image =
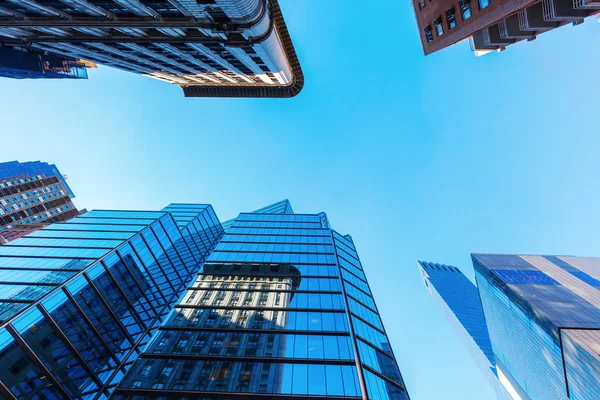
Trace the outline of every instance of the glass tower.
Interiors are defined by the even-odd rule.
[[[512,389],[511,394],[517,398],[536,400],[591,400],[600,398],[600,350],[600,258],[563,256],[513,255],[472,254],[479,296],[499,376],[509,382]]]
[[[64,223],[56,223],[0,247],[0,394],[7,399],[106,399],[154,335],[175,302],[221,236],[222,229],[210,206],[171,205],[167,208],[183,212],[92,211]]]
[[[494,356],[491,342],[477,287],[456,267],[447,265],[418,261],[424,282],[430,293],[435,304],[443,313],[465,346],[468,352],[493,388],[498,400],[511,400],[512,398],[499,379],[499,373]]]
[[[153,340],[146,348],[115,392],[114,399],[160,398],[167,395],[177,398],[277,399],[281,398],[348,399],[409,399],[352,240],[332,230],[325,214],[294,214],[287,200],[250,213],[243,213],[228,224],[227,231]]]
[[[287,199],[251,213],[242,213],[230,223],[226,233],[209,205],[172,204],[159,212],[95,210],[64,223],[55,224],[0,247],[0,268],[3,272],[0,308],[0,391],[7,399],[208,399],[212,398],[243,399],[304,399],[409,400],[406,389],[351,237],[331,230],[326,214],[294,214]]]

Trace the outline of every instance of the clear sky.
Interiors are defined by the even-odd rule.
[[[211,202],[222,221],[288,197],[296,212],[327,212],[333,228],[354,238],[412,400],[492,400],[492,392],[429,297],[417,270],[416,259],[457,265],[472,277],[470,252],[540,253],[598,256],[600,144],[597,71],[600,64],[600,25],[592,18],[579,27],[566,26],[500,53],[475,58],[466,42],[431,56],[423,57],[409,1],[392,0],[350,3],[330,0],[281,0],[281,5],[306,76],[305,90],[295,99],[186,99],[178,86],[107,68],[92,69],[89,81],[21,81],[0,79],[1,160],[40,160],[56,163],[68,177],[79,207],[113,209],[159,209],[172,202]]]

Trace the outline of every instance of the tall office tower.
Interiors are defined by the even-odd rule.
[[[40,162],[32,162],[20,163],[16,161],[12,162],[0,163],[0,244],[17,238],[29,232],[51,223],[67,220],[79,214],[72,201],[73,193],[66,183],[65,179],[55,166]]]
[[[407,400],[408,396],[351,237],[343,236],[331,229],[325,214],[294,214],[287,200],[250,213],[241,213],[233,222],[155,337],[141,354],[111,397],[115,399],[149,399],[166,398],[189,399],[283,399],[360,399]]]
[[[600,333],[600,258],[589,258],[583,257],[473,254],[473,261],[480,299],[496,365],[512,385],[517,399],[544,400],[592,400],[600,398]]]
[[[447,265],[418,261],[424,282],[430,293],[436,306],[441,310],[446,317],[480,370],[486,378],[494,390],[498,400],[512,400],[509,392],[501,382],[499,376],[506,383],[501,371],[497,368],[490,338],[477,288],[457,267]]]
[[[425,0],[412,0],[424,53],[428,55],[469,38],[472,49],[476,55],[482,55],[495,50],[501,51],[510,45],[523,40],[532,41],[540,34],[566,24],[579,25],[587,17],[598,13],[600,9],[600,0],[482,0],[441,0],[437,1]]]
[[[4,399],[107,399],[171,310],[173,305],[198,271],[222,235],[222,228],[211,207],[206,205],[177,204],[166,208],[171,212],[117,211],[92,211],[63,223],[56,223],[0,247],[0,297],[0,397]]]
[[[155,78],[182,86],[185,96],[198,97],[293,97],[302,89],[304,78],[277,0],[67,0],[53,1],[31,0],[7,0],[0,3],[0,40],[7,46],[26,47],[76,59],[82,59]]]

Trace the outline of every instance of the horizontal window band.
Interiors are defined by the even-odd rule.
[[[354,272],[347,267],[343,265],[340,264],[340,267],[344,269],[347,272],[351,274],[360,280],[366,283],[368,283],[366,279],[366,275],[365,274],[365,278],[359,276]],[[364,271],[361,270],[357,268],[360,271],[364,274]]]
[[[366,305],[360,300],[357,299],[351,295],[347,293],[347,296],[357,302],[361,305],[368,309],[376,314],[378,314],[378,312],[371,307]]]
[[[84,257],[80,256],[76,257],[62,256],[49,256],[45,255],[43,256],[29,255],[31,254],[25,255],[8,255],[0,254],[0,258],[24,258],[47,259],[56,259],[83,260],[97,260],[101,258],[102,257]],[[104,250],[108,250],[110,249],[106,249]]]
[[[201,290],[213,292],[225,291],[228,292],[242,292],[265,293],[283,293],[306,294],[344,294],[340,291],[329,291],[307,290],[295,290],[273,289],[260,289],[238,288],[216,288],[194,287],[188,287],[187,290]]]
[[[227,232],[224,237],[225,240],[229,235],[250,236],[265,236],[288,237],[323,237],[330,238],[331,236],[325,233],[325,231],[323,235],[309,235],[295,234],[273,233],[262,232],[246,233],[231,232],[231,229],[249,229],[245,227],[236,227],[232,226]],[[253,228],[256,229],[270,229],[268,228]],[[326,243],[330,245],[333,245],[333,243]],[[286,229],[285,227],[281,229]]]
[[[356,260],[352,261],[349,260],[345,257],[344,256],[337,253],[337,256],[350,264],[359,270],[364,273],[362,266],[358,266],[354,264],[357,260],[359,265],[360,265],[360,261],[355,259]]]
[[[267,311],[273,311],[296,312],[320,312],[341,313],[345,313],[345,309],[341,309],[299,308],[290,308],[262,307],[233,306],[200,305],[181,304],[176,304],[175,308],[201,309],[214,310],[244,310]]]
[[[213,328],[193,326],[161,326],[157,329],[160,331],[170,331],[211,332],[239,333],[271,334],[286,334],[303,335],[326,336],[342,336],[346,337],[351,335],[348,331],[323,331],[313,330],[311,331],[307,330],[265,329],[234,328],[221,328],[217,327]]]
[[[394,381],[377,371],[371,367],[363,363],[361,364],[363,368],[377,377],[392,385],[397,388],[402,390],[402,391],[406,392],[406,388],[401,384]]]
[[[0,297],[0,303],[6,303],[25,304],[29,304],[34,302],[36,300],[20,299],[1,299]]]
[[[34,272],[38,271],[61,272],[78,272],[80,271],[87,266],[87,265],[80,269],[66,268],[36,268],[14,267],[0,267],[0,271],[4,270],[9,271],[23,271]]]
[[[112,250],[117,246],[123,243],[127,239],[116,239],[120,243],[115,243],[115,247],[88,247],[66,246],[58,246],[36,245],[14,245],[9,243],[5,245],[8,248],[27,248],[38,249],[40,248],[44,249],[48,248],[57,249],[71,249],[94,250]],[[70,239],[73,240],[81,240],[79,239]],[[29,238],[32,239],[38,239],[36,238]],[[83,239],[86,240],[88,239]]]
[[[318,255],[328,255],[335,256],[334,252],[323,252],[319,253],[311,252],[302,252],[280,251],[269,251],[247,250],[227,250],[215,249],[213,253],[234,253],[263,254],[295,254]]]
[[[303,230],[307,230],[318,231],[329,232],[329,228],[315,227],[299,227],[277,226],[259,226],[252,224],[255,222],[274,222],[272,221],[251,221],[241,220],[235,222],[230,228],[236,228],[265,229],[282,229]],[[317,223],[311,222],[306,222],[311,224],[315,224]]]
[[[205,398],[218,399],[226,398],[232,400],[260,399],[263,400],[290,400],[299,399],[322,400],[361,400],[361,396],[338,396],[292,395],[271,394],[261,393],[253,393],[245,392],[241,393],[192,391],[168,389],[152,389],[126,388],[118,387],[114,393],[118,395],[129,396],[146,396],[149,398],[179,399],[186,398],[193,400]]]
[[[220,241],[219,244],[224,243],[247,244],[253,244],[276,245],[290,245],[321,246],[333,246],[333,243],[329,242],[330,243],[315,243],[289,242],[255,241],[247,241],[231,240],[233,239],[226,240],[227,236],[242,236],[244,235],[230,234],[226,236],[225,235],[225,239]],[[261,235],[256,234],[252,235],[246,235],[249,236],[272,236],[270,235]],[[312,237],[317,237],[315,236],[309,236]],[[323,237],[328,237],[327,235]]]
[[[137,233],[140,231],[138,230],[96,230],[74,229],[53,229],[51,224],[51,227],[41,229],[35,232],[39,234],[45,231],[62,232],[102,232],[109,233],[116,232],[123,233],[121,232],[130,233]],[[66,221],[63,223],[59,223],[60,226],[64,226],[69,223]],[[75,225],[84,226],[87,224],[72,224]],[[144,228],[147,226],[143,226]],[[103,225],[105,224],[100,224]],[[140,226],[142,225],[137,225]]]
[[[260,278],[316,278],[320,278],[337,279],[339,276],[319,275],[304,275],[302,276],[290,274],[286,275],[279,274],[277,275],[271,275],[267,273],[257,273],[253,274],[243,273],[238,274],[234,272],[211,272],[209,273],[203,272],[199,274],[199,277],[208,276],[233,276],[237,277]],[[298,263],[294,263],[294,265],[299,265]],[[327,265],[332,267],[335,265]]]
[[[375,346],[376,345],[371,344],[371,348],[372,347],[383,353],[388,355],[393,358],[393,355],[384,350],[380,348]],[[361,340],[363,342],[370,343],[367,339],[357,334],[356,333],[356,338]],[[387,335],[386,338],[387,340]]]
[[[0,284],[7,285],[12,285],[33,286],[50,286],[55,287],[59,286],[63,284],[63,282],[29,282],[7,281],[0,281]]]
[[[376,330],[387,337],[386,333],[380,328],[379,328],[375,326],[371,323],[367,321],[361,317],[352,312],[351,311],[351,315],[357,319],[364,323],[370,327]]]
[[[364,291],[364,290],[360,288],[350,281],[345,278],[342,278],[345,282],[351,285],[358,290],[363,293],[367,296],[371,297],[372,299],[372,294]]]
[[[394,357],[390,354],[381,350],[361,337],[359,336],[357,336],[357,341],[373,349],[377,350],[377,351],[390,359],[395,361]]]
[[[233,362],[273,363],[290,364],[307,364],[330,365],[344,365],[355,366],[356,364],[355,359],[345,360],[319,359],[291,358],[273,357],[257,357],[237,356],[215,355],[180,354],[172,353],[147,353],[145,352],[139,355],[140,359],[182,360],[191,361],[210,361]]]

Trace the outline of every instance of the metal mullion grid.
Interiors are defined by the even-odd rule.
[[[350,294],[348,294],[348,296],[362,305],[374,312],[377,313],[371,306],[366,305],[360,300]],[[354,288],[358,290],[368,296],[375,304],[375,302],[371,294],[368,294],[361,290],[344,279],[342,279],[344,283],[351,285]]]
[[[118,239],[122,242],[115,245],[117,246],[111,248],[103,247],[93,247],[85,246],[87,247],[75,246],[63,246],[41,245],[31,245],[11,244],[9,243],[7,247],[20,248],[44,248],[67,249],[76,249],[91,250],[89,249],[96,250],[104,250],[111,251],[127,240],[123,239],[124,240]]]
[[[364,272],[364,271],[360,262],[360,260],[358,260],[358,267],[357,264],[356,266],[354,262],[350,261],[347,259],[348,257],[340,256],[338,253],[338,257],[342,259],[352,265],[359,270]],[[354,257],[349,257],[351,258],[353,258]],[[334,246],[334,247],[338,248],[335,246]],[[337,254],[337,251],[336,252]]]
[[[4,383],[0,380],[0,394],[5,398],[9,400],[18,400],[12,392],[6,387]]]
[[[364,279],[360,277],[354,273],[343,266],[340,265],[340,266],[343,270],[347,272],[361,281],[368,285],[368,282]],[[342,279],[343,279],[352,284],[351,282],[342,277]],[[353,286],[354,286],[356,287],[357,286],[353,284]]]
[[[209,212],[207,217],[206,213],[202,212],[199,216],[203,218],[206,224],[208,232],[210,232],[211,237],[212,241],[211,243],[211,247],[215,247],[212,244],[219,239],[218,233],[214,232],[214,231],[212,227],[219,226],[221,226],[219,220],[215,221],[212,217],[211,213]],[[221,233],[220,230],[219,233]],[[210,218],[210,223],[209,221]]]
[[[251,224],[245,224],[249,226],[238,226],[238,221],[236,221],[232,227],[237,228],[243,228],[266,229],[281,229],[304,230],[309,230],[322,231],[326,232],[329,228],[315,227],[299,227],[277,226],[259,226]],[[257,222],[255,221],[243,221],[246,222]],[[264,221],[267,222],[271,222],[269,221]]]
[[[205,250],[200,252],[203,256],[204,257],[206,257],[214,246],[209,241],[208,243],[204,235],[208,235],[208,234],[204,229],[198,219],[196,219],[191,221],[188,225],[189,226],[191,225],[197,234],[204,247]]]
[[[389,336],[388,336],[380,314],[377,308],[376,303],[372,295],[368,295],[373,299],[373,303],[375,307],[376,314],[379,318],[382,324],[383,329],[381,330],[378,328],[376,330],[382,331],[389,343]],[[390,344],[390,352],[395,364],[398,368],[400,376],[403,382],[402,374],[398,365],[396,358]],[[342,278],[343,282],[342,285],[345,295],[351,297],[362,305],[362,302],[358,301],[354,297],[350,296],[345,293],[345,287],[344,283],[351,284]],[[354,331],[354,327],[350,317],[350,322],[351,330],[354,337],[355,345],[356,343],[356,339],[357,335]],[[356,315],[350,311],[349,305],[347,299],[345,299],[348,311],[348,315],[352,315],[352,316],[356,317]],[[360,354],[358,354],[358,348],[356,348],[357,359],[361,360],[360,359]],[[410,399],[408,392],[404,386],[404,389],[407,397]],[[366,280],[365,282],[369,288],[369,291],[371,291],[370,286]],[[357,318],[363,322],[366,322],[361,318],[359,317]],[[369,323],[366,323],[370,326],[373,326]],[[360,360],[361,365],[366,365],[361,362]],[[369,309],[372,307],[365,306]],[[340,268],[344,268],[341,265]],[[359,374],[359,378],[362,373]],[[336,255],[338,256],[336,250]],[[355,287],[354,285],[351,286]],[[363,377],[364,380],[364,374]],[[362,272],[362,267],[361,270]],[[366,273],[365,276],[366,278]],[[366,385],[365,388],[366,390]]]
[[[18,299],[0,299],[0,303],[6,303],[25,304],[29,304],[34,302],[36,300]]]
[[[254,236],[258,235],[263,236],[283,236],[285,237],[289,236],[296,237],[330,237],[326,234],[318,235],[307,235],[299,233],[292,234],[282,233],[235,233],[227,232],[224,236],[231,235],[235,235]],[[230,228],[237,229],[288,229],[288,228],[272,228],[252,227],[237,227],[233,226]],[[326,229],[318,228],[321,230],[326,231]],[[334,244],[332,243],[327,243],[330,245]],[[289,228],[290,230],[295,228]]]
[[[58,381],[56,378],[34,352],[11,324],[6,326],[6,330],[10,333],[13,338],[20,347],[33,361],[36,366],[41,370],[51,383],[65,399],[71,398],[67,391],[65,389]]]
[[[161,220],[159,220],[159,223],[163,230],[167,239],[171,244],[175,252],[179,257],[186,270],[190,273],[189,274],[193,273],[195,271],[190,271],[183,259],[173,240],[168,233],[167,230]],[[192,259],[198,263],[198,262],[195,258],[193,253],[190,247],[177,226],[176,222],[173,219],[173,223],[178,232],[181,234],[182,240],[185,245],[190,253],[192,257]]]
[[[83,357],[64,333],[49,313],[42,304],[38,304],[37,308],[48,322],[51,326],[54,331],[65,343],[75,357],[82,366],[88,373],[90,377],[98,387],[98,391],[100,391],[103,385],[99,378]],[[109,394],[108,392],[104,392],[105,396]]]
[[[284,308],[269,307],[247,306],[220,306],[209,305],[187,304],[176,304],[173,308],[184,309],[193,309],[224,310],[242,310],[265,311],[273,311],[296,312],[317,312],[340,313],[345,313],[345,309],[307,308],[292,308],[288,307]]]
[[[119,327],[124,334],[127,340],[133,345],[135,341],[122,322],[114,312],[106,300],[90,278],[85,274],[83,275],[87,282],[93,290],[96,295],[100,300],[100,301],[105,307],[116,322]]]
[[[308,252],[302,252],[280,251],[271,251],[249,250],[223,250],[215,249],[213,253],[240,253],[263,254],[299,254],[322,255],[335,255],[335,252],[324,252],[320,253]],[[275,262],[272,264],[281,264],[281,262]],[[265,262],[269,264],[273,262]],[[311,263],[314,264],[320,264],[318,263]],[[333,265],[332,263],[327,265]],[[228,262],[223,262],[226,263]],[[298,263],[293,263],[296,264]]]
[[[256,289],[242,288],[224,288],[194,287],[193,286],[186,289],[187,290],[194,290],[201,291],[199,290],[212,291],[217,291],[242,292],[247,292],[270,293],[280,293],[315,294],[342,294],[342,291],[335,291],[327,290],[329,291],[307,290],[297,290],[275,289],[262,289],[254,288]]]
[[[171,265],[173,270],[178,277],[181,283],[178,287],[185,285],[185,281],[179,273],[178,269],[177,269],[175,264],[171,260],[171,259],[160,242],[154,231],[152,229],[148,229],[149,234],[152,235],[164,253],[168,261]],[[146,239],[142,233],[141,237],[148,249],[150,253],[156,261],[159,266],[160,264],[158,259],[153,250]],[[171,285],[175,293],[178,294],[178,290],[175,289],[175,286]],[[167,275],[165,275],[170,282]]]
[[[354,365],[354,360],[323,359],[271,357],[244,356],[212,355],[186,354],[170,353],[142,353],[138,358],[143,359],[180,360],[202,360],[213,361],[236,362],[252,362],[298,364],[312,364],[335,365]]]
[[[366,370],[387,383],[403,391],[408,397],[408,393],[406,389],[403,384],[400,384],[392,380],[386,376],[366,364],[363,364],[363,368],[367,369]]]
[[[77,257],[77,258],[61,256],[35,256],[29,255],[25,256],[21,255],[11,255],[13,256],[2,255],[3,258],[9,257],[18,258],[54,259],[63,259],[92,260],[94,261],[82,269],[77,271],[78,273],[70,277],[59,285],[66,289],[67,283],[82,275],[97,262],[102,260],[114,251],[116,252],[127,244],[129,244],[140,261],[142,260],[131,242],[136,236],[135,234],[132,238],[126,240],[115,248],[109,251],[101,257]],[[50,291],[30,305],[23,309],[12,317],[5,321],[0,322],[0,328],[7,324],[15,318],[17,317],[34,305],[40,302],[54,291]],[[145,244],[145,242],[140,231],[136,233]],[[176,291],[170,283],[168,279],[166,279],[168,283],[176,294]],[[164,275],[162,268],[158,262],[156,264]],[[153,257],[152,251],[149,251],[150,255]]]
[[[263,274],[235,273],[233,272],[229,273],[225,273],[221,272],[209,273],[203,272],[198,276],[219,276],[228,277],[232,276],[241,277],[268,277],[291,278],[298,278],[298,275],[286,274],[271,275]],[[304,278],[321,278],[334,279],[339,278],[339,276],[319,275],[305,275]],[[294,265],[315,265],[315,263],[294,263]],[[336,265],[330,264],[321,264],[317,266],[334,266]],[[284,263],[258,263],[261,264],[286,264]],[[215,264],[222,264],[220,261]],[[214,264],[204,264],[208,266]],[[239,282],[246,282],[244,281],[236,281]],[[253,264],[252,262],[247,264]]]
[[[96,336],[100,341],[106,349],[108,353],[115,362],[115,368],[118,369],[119,367],[120,361],[116,355],[106,341],[101,333],[100,333],[84,311],[70,292],[69,292],[66,287],[62,289],[69,300],[81,315],[90,329]]]
[[[144,321],[140,316],[136,309],[117,280],[104,262],[101,262],[101,264],[108,275],[117,289],[118,293],[124,298],[131,311],[133,318],[139,323],[142,328],[147,329],[146,323]],[[143,295],[143,290],[139,293]],[[143,310],[147,313],[149,311]],[[136,279],[132,277],[134,281]]]
[[[347,331],[330,331],[283,329],[275,329],[241,328],[208,327],[194,326],[185,326],[163,325],[158,328],[159,331],[179,331],[202,332],[200,331],[213,332],[240,333],[273,334],[289,334],[321,336],[344,336],[349,337],[350,333]]]
[[[146,247],[148,251],[148,253],[154,260],[158,268],[162,273],[164,276],[166,281],[173,291],[173,294],[176,295],[178,291],[175,288],[172,283],[170,278],[169,277],[166,273],[163,267],[158,261],[156,257],[147,242],[144,237],[140,233],[140,238]],[[132,244],[132,249],[133,247],[135,251],[135,248]],[[136,250],[136,254],[137,256],[137,252]]]
[[[108,388],[116,385],[111,382],[118,374],[120,369],[124,367],[127,363],[132,355],[136,352],[139,347],[146,338],[153,327],[159,319],[160,315],[157,315],[146,331],[142,333],[140,337],[137,342],[134,342],[132,347],[126,355],[124,356],[123,361],[119,367],[110,375],[102,389],[104,390],[108,390]],[[95,400],[100,398],[100,393],[93,398]],[[126,374],[126,370],[122,372]],[[118,385],[119,382],[115,384]],[[135,360],[132,361],[135,362]]]
[[[184,241],[190,250],[193,256],[197,263],[201,263],[204,259],[203,253],[198,246],[198,245],[194,239],[193,233],[191,228],[195,228],[189,222],[187,225],[179,229],[181,230]],[[192,249],[192,245],[195,250],[196,248],[196,254]],[[188,235],[188,239],[186,241],[186,234]],[[200,260],[197,259],[197,256],[200,257]],[[190,241],[191,245],[187,242]]]
[[[358,400],[362,397],[354,396],[312,396],[308,397],[304,395],[271,394],[261,393],[248,393],[235,393],[233,394],[227,393],[227,398],[234,400],[261,399],[259,400],[287,400],[296,399],[327,400]],[[152,398],[167,398],[175,392],[167,389],[151,389],[129,388],[118,388],[115,393],[131,398]],[[178,398],[193,399],[223,399],[223,392],[192,391],[188,390],[177,390]]]
[[[140,291],[148,301],[152,309],[153,309],[156,314],[157,312],[156,308],[152,304],[152,303],[146,295],[140,283],[135,277],[135,275],[120,253],[121,252],[115,252],[116,254],[132,276],[135,282],[140,289]],[[162,294],[158,286],[149,272],[148,271],[148,276],[152,282],[152,284],[156,288],[156,292],[158,292],[163,299],[165,304],[168,303],[166,299]],[[157,303],[160,301],[152,290],[150,292]],[[142,263],[142,262],[138,256],[138,260]],[[145,271],[147,271],[147,269],[144,264]]]
[[[351,316],[359,320],[380,333],[386,336],[387,339],[387,335],[385,335],[385,333],[382,329],[377,327],[371,323],[367,321],[363,318],[359,316],[352,312],[350,312]]]
[[[62,285],[62,283],[54,282],[29,282],[9,281],[0,281],[0,284],[12,285],[16,285],[37,286],[51,286],[56,287]]]
[[[363,400],[369,400],[367,387],[362,366],[363,365],[359,351],[357,341],[357,337],[352,320],[351,315],[350,308],[344,283],[342,281],[342,289],[345,307],[345,314],[347,315],[348,325],[351,336],[351,342],[355,357],[355,363]],[[335,240],[332,229],[328,229],[332,239],[335,244]],[[336,258],[339,257],[337,253],[337,247],[333,245]],[[341,271],[338,270],[338,277],[343,280],[341,275]],[[337,263],[338,269],[342,267]]]
[[[156,287],[161,296],[164,300],[166,305],[170,302],[162,291],[161,287],[156,282],[152,275],[151,271],[148,267],[145,262],[139,254],[133,243],[129,243],[129,245],[136,257],[144,267],[148,275]],[[158,270],[162,273],[165,278],[166,283],[170,286],[174,293],[176,292],[170,281],[160,265],[155,259]],[[150,257],[154,258],[151,252],[149,251]],[[143,243],[147,246],[142,238]]]
[[[49,227],[41,229],[36,232],[40,233],[46,231],[63,232],[61,231],[72,232],[116,232],[115,230],[91,230],[83,229],[79,230],[73,229],[53,229],[51,224]],[[123,232],[136,234],[140,231],[131,231],[119,230],[118,232]],[[72,224],[78,226],[83,226],[87,224],[71,223]],[[65,221],[61,226],[70,223],[70,221]],[[130,226],[126,225],[112,224],[114,225],[125,226]],[[92,225],[97,225],[99,224],[89,224]],[[121,239],[124,240],[130,240],[128,239]],[[142,226],[139,223],[138,226]],[[100,224],[101,226],[105,224]]]

